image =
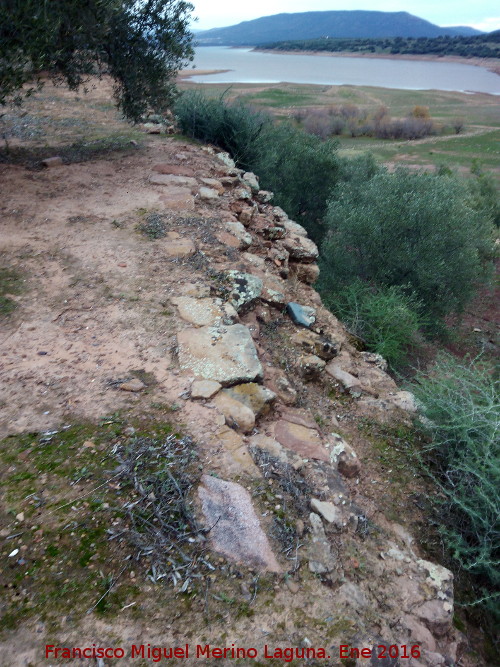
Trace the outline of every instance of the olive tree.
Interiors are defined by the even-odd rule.
[[[484,210],[479,210],[467,183],[457,177],[399,169],[393,174],[381,170],[361,185],[357,183],[346,183],[335,191],[335,200],[330,203],[327,216],[328,233],[322,245],[323,273],[327,272],[329,282],[337,288],[356,279],[380,286],[398,286],[410,293],[422,304],[423,313],[433,321],[440,321],[447,313],[460,312],[471,297],[478,282],[485,278],[492,252],[493,228],[491,220]]]
[[[46,73],[56,82],[65,83],[71,89],[78,89],[89,76],[108,74],[114,79],[117,104],[127,118],[136,122],[147,109],[162,112],[170,106],[173,100],[175,74],[192,59],[191,35],[188,28],[188,22],[193,6],[183,0],[61,0],[3,0],[0,4],[0,106],[12,101],[19,102],[41,84],[40,74]]]

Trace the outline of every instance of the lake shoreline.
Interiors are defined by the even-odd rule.
[[[251,49],[252,52],[256,52],[272,54],[293,55],[310,55],[328,57],[344,57],[395,60],[422,61],[433,62],[445,62],[461,64],[466,64],[483,68],[495,74],[500,76],[500,59],[456,56],[451,55],[445,56],[439,56],[431,54],[380,54],[343,51],[339,52],[312,51],[306,50],[293,50],[265,49],[256,47]],[[242,47],[233,47],[236,48],[244,48]]]

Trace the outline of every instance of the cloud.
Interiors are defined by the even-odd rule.
[[[477,23],[472,23],[472,27],[485,32],[489,32],[500,29],[500,17],[490,17],[492,18],[487,18]]]

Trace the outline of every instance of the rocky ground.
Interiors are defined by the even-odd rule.
[[[21,289],[10,295],[18,308],[2,321],[0,369],[1,428],[5,467],[2,482],[2,575],[8,594],[4,609],[12,614],[24,594],[33,613],[18,614],[1,636],[0,665],[60,664],[56,658],[44,659],[43,646],[131,646],[134,642],[169,647],[210,643],[214,647],[255,647],[260,657],[214,660],[213,664],[284,664],[283,653],[269,659],[276,647],[311,649],[306,659],[298,652],[291,664],[340,665],[339,644],[355,647],[397,646],[400,659],[372,659],[370,664],[432,665],[483,664],[470,656],[465,636],[453,625],[453,575],[446,569],[426,559],[410,531],[423,520],[418,499],[427,491],[410,466],[402,464],[394,441],[408,442],[414,406],[411,395],[399,389],[386,372],[384,359],[356,349],[341,324],[324,308],[312,285],[317,277],[317,250],[303,228],[272,203],[272,193],[260,191],[257,177],[237,170],[227,154],[162,135],[145,144],[86,163],[52,163],[40,170],[1,164],[2,265],[21,276]],[[75,600],[73,613],[60,614],[47,603],[45,613],[39,612],[37,575],[27,571],[36,551],[51,553],[43,534],[71,547],[75,529],[92,515],[97,473],[82,475],[70,490],[52,468],[41,468],[40,447],[74,424],[119,424],[110,445],[98,445],[98,435],[82,438],[68,456],[101,456],[141,446],[137,424],[149,420],[172,423],[195,451],[199,462],[196,479],[184,493],[198,521],[191,541],[201,543],[210,572],[155,580],[147,561],[124,562],[134,584],[118,612],[101,616],[80,610]],[[30,466],[37,495],[51,500],[33,504],[34,493],[18,496],[13,486],[23,484],[20,466]],[[122,537],[118,549],[99,560],[102,576],[115,570]],[[76,520],[50,518],[66,499]],[[193,585],[196,577],[219,583],[221,593]],[[101,486],[113,493],[117,482],[108,475]],[[57,571],[62,560],[51,568],[52,585],[57,586]],[[120,664],[151,664],[128,656]],[[142,486],[137,484],[131,498],[141,498]],[[97,664],[74,659],[63,664]],[[183,664],[200,662],[192,653]],[[368,664],[363,658],[343,664]]]

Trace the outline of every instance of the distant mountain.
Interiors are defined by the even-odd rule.
[[[215,45],[244,46],[249,45],[254,46],[271,42],[301,39],[312,39],[320,37],[353,38],[416,37],[435,37],[445,35],[468,35],[481,33],[469,27],[451,27],[443,28],[405,12],[355,11],[320,11],[289,14],[285,13],[263,17],[231,26],[198,32],[195,41],[201,46]]]

